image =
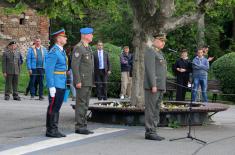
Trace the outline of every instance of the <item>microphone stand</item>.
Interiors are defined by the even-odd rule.
[[[169,141],[174,141],[183,139],[187,139],[188,138],[192,140],[195,140],[205,145],[207,142],[204,141],[192,136],[191,134],[192,124],[191,116],[192,110],[192,105],[193,103],[192,98],[193,90],[192,83],[193,85],[193,81],[192,79],[191,86],[191,97],[189,106],[188,119],[188,131],[187,136],[183,137],[170,139]],[[199,66],[198,65],[193,63],[194,62],[188,62],[191,63],[193,65]]]

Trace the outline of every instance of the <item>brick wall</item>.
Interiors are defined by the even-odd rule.
[[[24,53],[26,52],[28,47],[32,45],[34,36],[40,36],[43,46],[48,46],[49,34],[49,18],[45,17],[46,16],[41,16],[36,13],[36,11],[30,9],[19,15],[5,15],[0,13],[0,51],[2,51],[11,40],[16,40],[19,46],[19,48],[22,54],[26,54]],[[0,8],[1,10],[1,5]]]

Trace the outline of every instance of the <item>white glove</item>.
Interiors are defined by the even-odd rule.
[[[52,88],[49,88],[50,95],[51,97],[55,97],[56,90],[55,87],[50,87]]]

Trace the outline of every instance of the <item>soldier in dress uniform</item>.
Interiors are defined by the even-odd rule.
[[[67,42],[67,38],[65,34],[65,30],[63,29],[61,30],[56,32],[52,34],[55,40],[55,44],[50,50],[46,56],[45,59],[45,70],[47,86],[49,90],[49,104],[47,109],[46,126],[47,130],[46,131],[46,136],[49,137],[57,137],[55,138],[65,137],[65,135],[58,130],[59,114],[60,109],[62,105],[66,88],[66,79],[67,63],[67,59],[65,51],[63,47]]]
[[[2,71],[6,81],[5,84],[5,100],[9,100],[11,91],[12,91],[11,89],[13,88],[13,99],[16,100],[20,101],[21,100],[19,96],[18,95],[18,80],[21,68],[20,52],[17,49],[17,45],[15,41],[11,41],[8,45],[5,52],[3,53],[2,60]]]
[[[145,51],[145,56],[144,60],[145,64],[145,75],[144,79],[145,97],[145,131],[146,129],[145,135],[145,139],[153,140],[157,140],[160,141],[165,139],[165,138],[158,135],[156,129],[159,122],[160,105],[162,101],[164,92],[165,92],[166,88],[167,63],[161,50],[162,49],[164,48],[165,43],[166,39],[166,35],[161,33],[153,36],[152,47],[147,48]]]
[[[76,45],[75,46],[72,55],[72,61],[71,65],[73,74],[73,79],[74,85],[76,89],[76,96],[75,117],[76,121],[75,128],[75,133],[82,134],[92,134],[93,132],[87,129],[87,118],[86,116],[88,108],[92,89],[94,82],[93,74],[94,68],[93,56],[91,46],[90,48],[89,44],[92,40],[93,36],[93,28],[85,27],[87,28],[82,28],[80,29],[81,37],[81,41]]]

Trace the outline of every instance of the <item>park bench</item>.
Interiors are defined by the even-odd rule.
[[[220,82],[219,80],[208,80],[208,86],[207,91],[212,93],[212,102],[216,102],[217,98],[219,94],[222,94]],[[172,101],[173,99],[174,94],[176,91],[176,87],[177,87],[176,83],[176,79],[174,78],[167,78],[166,89],[167,95],[169,100]]]

